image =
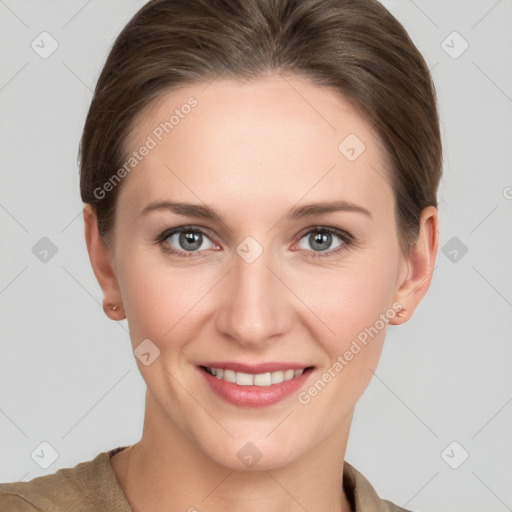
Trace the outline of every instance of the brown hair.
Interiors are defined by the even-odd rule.
[[[315,84],[329,87],[350,101],[373,126],[383,146],[391,183],[395,193],[397,225],[401,246],[406,252],[417,238],[421,210],[430,205],[437,206],[436,194],[441,175],[442,151],[434,86],[426,63],[401,24],[376,0],[151,0],[138,11],[117,37],[98,80],[86,120],[80,146],[80,189],[83,202],[91,204],[98,220],[98,229],[106,245],[112,249],[116,202],[122,183],[99,195],[98,191],[126,161],[126,141],[133,127],[135,117],[163,94],[182,85],[213,80],[217,76],[249,81],[274,72],[290,73],[307,77]]]

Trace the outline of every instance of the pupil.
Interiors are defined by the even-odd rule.
[[[201,234],[199,233],[186,232],[180,234],[180,244],[185,250],[190,251],[197,249],[201,246]],[[187,247],[187,244],[191,244],[192,246]]]
[[[321,250],[327,249],[330,244],[332,235],[330,233],[326,233],[322,234],[318,233],[314,235],[312,235],[312,247]],[[322,247],[322,242],[324,245],[327,241],[327,247]]]

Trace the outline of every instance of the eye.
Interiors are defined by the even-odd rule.
[[[202,229],[195,227],[185,226],[181,226],[164,231],[155,239],[155,243],[159,244],[164,252],[173,256],[189,258],[196,257],[202,257],[199,252],[214,248],[219,248],[210,239]],[[305,258],[321,258],[333,256],[349,248],[356,243],[353,236],[343,230],[322,226],[312,228],[301,238],[298,245],[300,249],[305,249]],[[332,248],[333,242],[336,238],[340,241]],[[307,245],[313,249],[311,251]]]
[[[327,257],[335,255],[339,253],[352,245],[355,239],[347,232],[333,228],[319,226],[309,230],[299,243],[299,248],[306,249],[306,257],[310,258]],[[341,241],[332,249],[333,242],[336,238]],[[309,251],[308,245],[314,250]],[[305,243],[301,242],[305,239]]]
[[[181,226],[164,232],[157,238],[156,242],[160,244],[162,249],[165,253],[172,254],[179,257],[196,257],[194,253],[217,247],[206,235],[204,231],[200,229],[186,226]]]

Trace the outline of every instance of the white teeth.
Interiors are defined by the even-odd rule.
[[[223,371],[223,374],[222,378],[228,382],[232,382],[232,383],[236,382],[236,372],[232,370],[227,369]]]
[[[280,383],[284,381],[283,375],[284,377],[284,372],[282,371],[271,372],[271,383],[274,384]]]
[[[286,381],[290,380],[294,377],[295,373],[296,372],[292,369],[288,370],[287,369],[284,373],[284,381]]]
[[[242,372],[236,372],[232,370],[219,368],[207,368],[208,372],[210,373],[218,379],[222,379],[228,382],[235,383],[241,386],[250,386],[254,385],[264,387],[270,386],[273,384],[279,384],[283,382],[302,375],[304,369],[295,370],[291,369],[283,371],[268,372],[260,374],[250,374]]]
[[[266,372],[268,373],[254,375],[254,385],[261,386],[270,386],[272,383],[272,377],[270,372]]]
[[[236,373],[236,377],[235,382],[239,385],[246,386],[255,384],[254,383],[254,375],[241,372],[233,372]]]

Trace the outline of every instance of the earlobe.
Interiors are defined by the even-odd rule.
[[[114,268],[113,268],[111,251],[105,245],[98,231],[97,218],[91,206],[88,204],[83,208],[84,230],[87,248],[92,268],[98,282],[103,292],[103,308],[106,315],[110,318],[116,320],[120,320],[124,318],[124,314],[122,306],[122,300]]]
[[[410,318],[426,293],[431,283],[438,246],[439,239],[438,226],[438,213],[436,207],[430,206],[423,210],[420,219],[420,224],[417,241],[410,250],[406,258],[407,271],[405,277],[399,285],[394,299],[401,304],[403,313],[404,314],[395,316],[389,323],[396,325],[404,323]]]

